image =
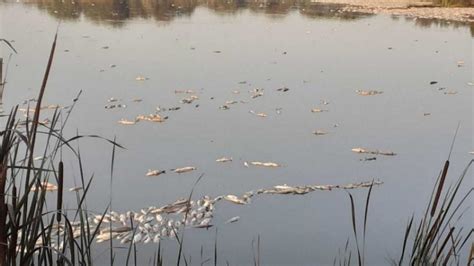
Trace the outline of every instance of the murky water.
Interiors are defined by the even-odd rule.
[[[54,33],[61,18],[58,48],[45,100],[49,104],[68,105],[81,89],[80,101],[70,119],[69,134],[98,134],[116,140],[127,148],[117,152],[113,182],[113,209],[118,211],[135,210],[152,205],[160,206],[186,196],[200,172],[206,174],[196,188],[195,195],[239,194],[250,190],[282,184],[341,184],[378,179],[386,183],[374,189],[367,241],[368,264],[379,265],[398,256],[406,223],[411,214],[421,212],[448,151],[458,120],[461,126],[452,157],[452,178],[456,177],[471,157],[473,124],[472,109],[472,39],[470,26],[426,21],[416,21],[385,16],[352,15],[337,13],[339,6],[322,6],[309,3],[279,2],[265,4],[258,2],[156,2],[152,1],[59,3],[46,1],[39,3],[0,3],[0,37],[12,40],[19,53],[12,56],[8,73],[8,83],[3,96],[4,110],[36,96]],[[251,241],[260,235],[262,263],[270,265],[329,265],[352,234],[349,199],[345,191],[313,192],[304,196],[262,196],[245,206],[222,204],[215,213],[220,263],[235,265],[253,264]],[[111,146],[94,139],[80,141],[87,176],[94,174],[94,183],[89,200],[89,208],[100,211],[108,204],[109,192]],[[199,252],[202,244],[206,258],[212,257],[215,230],[190,230],[186,237],[185,254],[192,257],[192,265],[200,263]],[[119,125],[116,121],[154,112],[157,106],[165,108],[179,106],[180,110],[161,113],[170,116],[165,123],[141,122],[132,126]],[[360,147],[391,150],[399,155],[392,157],[377,156],[375,161],[359,161],[365,156],[352,153],[351,148]],[[148,169],[169,169],[184,166],[195,166],[199,170],[185,174],[168,174],[153,178],[144,177]],[[278,161],[283,167],[272,169],[244,167],[243,161]],[[139,246],[139,265],[146,264],[153,255],[154,246]],[[69,187],[78,181],[77,164],[71,160],[66,165]],[[188,95],[174,93],[178,89],[193,89],[199,98],[191,104],[183,104],[179,101]],[[175,261],[176,240],[164,241],[165,260]],[[104,109],[111,97],[121,99],[126,108]],[[354,191],[361,214],[367,190]],[[379,95],[363,97],[356,94],[356,89],[384,91]],[[264,88],[264,96],[253,99],[248,91],[255,88]],[[214,161],[221,156],[233,157],[233,163],[219,164]],[[230,100],[239,101],[227,110],[220,110],[219,106]],[[236,223],[225,225],[224,220],[237,215],[242,219]],[[318,136],[311,133],[318,129],[327,131],[328,135]],[[310,113],[316,106],[330,111],[321,113]],[[266,118],[251,115],[251,111],[268,113]],[[2,57],[7,59],[10,51],[2,46]],[[107,265],[107,254],[97,259]],[[146,81],[136,81],[137,76],[148,77]],[[126,251],[116,249],[120,259]],[[276,91],[283,87],[290,88],[287,92]]]

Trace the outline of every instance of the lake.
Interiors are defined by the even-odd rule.
[[[11,57],[2,107],[7,112],[15,105],[37,96],[53,38],[59,23],[58,45],[44,100],[45,104],[69,105],[81,90],[80,98],[69,120],[66,135],[95,134],[117,141],[126,148],[116,150],[112,186],[112,209],[120,212],[167,204],[188,195],[199,174],[205,174],[194,190],[194,196],[235,194],[280,185],[344,184],[378,180],[385,183],[373,188],[368,223],[366,250],[368,266],[387,264],[387,259],[399,257],[406,225],[413,212],[420,218],[447,155],[459,121],[460,127],[451,157],[450,182],[459,176],[470,159],[473,148],[472,25],[430,20],[419,20],[383,15],[339,13],[341,6],[289,1],[208,1],[77,1],[47,1],[0,2],[0,38],[11,40],[18,53]],[[348,238],[353,239],[349,195],[342,190],[312,192],[305,195],[260,195],[244,206],[221,202],[214,213],[213,229],[187,229],[184,250],[192,265],[199,265],[201,245],[205,258],[213,258],[216,230],[220,265],[253,265],[252,242],[260,236],[261,263],[265,265],[331,265]],[[81,139],[79,143],[86,176],[94,178],[88,201],[88,209],[101,213],[108,205],[110,193],[111,144],[97,139]],[[65,149],[66,188],[79,184],[78,164]],[[133,125],[118,124],[119,119],[133,120],[137,115],[156,113],[169,118],[163,123],[141,121]],[[138,244],[138,265],[147,265],[156,247],[152,244]],[[376,160],[364,161],[370,155],[351,152],[356,147],[394,151],[396,156],[375,155]],[[356,202],[358,222],[362,221],[367,189],[351,190]],[[175,264],[177,249],[176,240],[163,240],[166,263]],[[244,161],[277,162],[281,168],[245,167]],[[192,165],[198,170],[181,174],[172,173],[170,169]],[[155,177],[145,177],[149,168],[167,170],[166,174]],[[108,253],[97,253],[98,264],[108,264]],[[116,248],[117,258],[122,265],[127,249]],[[378,95],[360,96],[355,90],[384,92]],[[3,45],[1,56],[6,62],[11,51]],[[106,105],[122,103],[126,108],[105,109]],[[189,104],[179,102],[192,95],[199,97]],[[263,96],[253,98],[255,88],[263,89]],[[232,162],[216,163],[223,156],[232,157]],[[228,224],[224,221],[239,215],[240,221]],[[193,90],[193,94],[179,93],[175,90]],[[466,184],[473,184],[472,171]],[[323,135],[312,134],[316,130],[328,133]],[[181,107],[173,112],[165,109],[173,107]],[[472,220],[462,225],[472,228]],[[316,107],[326,112],[311,112]],[[69,202],[76,198],[69,192]],[[111,97],[120,101],[110,104]],[[465,216],[473,217],[472,209]]]

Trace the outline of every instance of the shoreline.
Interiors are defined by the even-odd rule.
[[[397,0],[393,1],[383,0],[370,0],[366,1],[360,0],[317,0],[312,3],[329,4],[336,4],[347,5],[341,9],[341,12],[354,13],[379,14],[383,14],[399,16],[404,16],[416,19],[432,19],[468,23],[474,23],[474,7],[443,7],[437,6],[429,2],[424,2],[404,0]]]

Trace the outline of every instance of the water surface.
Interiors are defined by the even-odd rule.
[[[116,155],[113,183],[113,209],[120,211],[135,210],[152,205],[160,206],[187,195],[199,173],[206,173],[194,195],[240,194],[247,191],[282,184],[342,184],[379,179],[385,184],[374,189],[367,241],[368,264],[373,265],[385,264],[387,258],[398,257],[406,223],[412,213],[420,214],[447,153],[458,120],[461,126],[452,157],[452,179],[457,176],[470,158],[468,152],[472,150],[472,75],[472,39],[469,25],[358,14],[340,14],[337,6],[312,5],[308,2],[195,2],[116,1],[68,3],[46,1],[27,3],[0,3],[1,37],[12,41],[19,53],[12,56],[8,76],[8,83],[3,96],[4,110],[36,96],[54,33],[60,20],[58,49],[44,102],[67,106],[82,89],[80,100],[69,121],[69,134],[98,134],[116,140],[127,148]],[[338,251],[352,235],[349,198],[344,191],[310,193],[304,196],[261,196],[245,207],[222,203],[215,213],[214,223],[219,230],[218,238],[220,262],[235,265],[253,264],[251,242],[260,234],[262,263],[269,265],[317,265],[331,264]],[[81,140],[80,145],[87,176],[94,174],[94,183],[88,207],[101,212],[108,202],[109,192],[111,146],[97,140]],[[202,244],[207,257],[212,256],[215,231],[189,230],[185,252],[197,264]],[[166,107],[180,106],[181,110],[165,113],[170,118],[162,124],[141,122],[133,126],[119,125],[118,120],[155,112],[157,106]],[[361,162],[364,156],[352,153],[351,149],[358,146],[396,151],[395,157],[377,156],[377,161]],[[143,176],[148,169],[169,169],[188,165],[198,167],[196,172],[181,175],[169,174],[153,178]],[[276,161],[284,166],[276,169],[245,168],[243,161]],[[199,97],[192,105],[179,103],[187,95],[174,93],[178,89],[193,89]],[[77,164],[72,160],[65,162],[69,174],[68,187],[78,181]],[[153,255],[153,246],[139,246],[139,261],[144,265]],[[103,108],[111,97],[121,99],[127,108],[110,110]],[[358,89],[384,91],[381,95],[362,97],[354,92]],[[366,190],[353,192],[362,213]],[[252,99],[247,91],[263,87],[265,96]],[[177,242],[164,241],[166,253],[173,254]],[[228,100],[247,101],[230,106],[229,110],[218,109]],[[233,163],[219,164],[214,160],[223,156],[233,157]],[[224,220],[237,215],[242,219],[237,223],[224,226]],[[269,117],[263,118],[249,114],[250,110],[267,113]],[[311,133],[318,128],[327,131],[328,135],[316,136]],[[310,113],[315,106],[330,110],[323,113]],[[2,57],[7,58],[10,51],[2,46]],[[135,81],[136,76],[148,77],[147,81]],[[107,265],[107,254],[98,259]],[[445,91],[457,91],[456,95],[445,95]],[[289,88],[288,93],[276,90],[283,87]],[[144,99],[141,103],[132,102],[136,98]],[[126,253],[118,249],[119,258]]]

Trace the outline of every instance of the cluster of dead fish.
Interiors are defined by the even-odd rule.
[[[165,205],[161,207],[151,207],[143,209],[137,212],[129,211],[125,213],[120,213],[112,211],[104,215],[95,215],[89,218],[91,234],[98,229],[99,234],[95,237],[98,243],[108,241],[111,239],[119,241],[123,244],[132,243],[158,243],[163,239],[176,237],[179,232],[185,228],[209,228],[215,225],[212,223],[217,203],[223,201],[235,204],[242,205],[249,204],[252,197],[263,194],[296,195],[303,195],[317,190],[326,191],[337,189],[350,189],[365,188],[376,185],[382,185],[381,181],[371,181],[352,184],[340,185],[312,185],[300,186],[278,185],[268,189],[261,189],[254,191],[250,191],[238,196],[230,194],[216,197],[204,196],[197,200],[180,199],[170,204]],[[65,229],[64,224],[59,224],[53,228],[53,235],[61,235],[68,234]],[[78,237],[82,234],[80,223],[71,223],[74,238]],[[240,218],[238,215],[227,220],[225,224],[237,222]],[[58,243],[57,247],[61,247],[62,243]]]

